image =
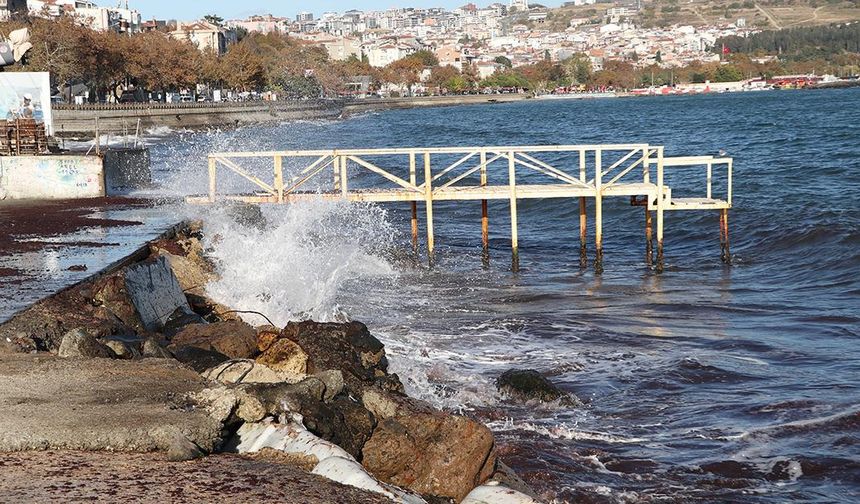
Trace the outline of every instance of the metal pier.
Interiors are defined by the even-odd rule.
[[[730,263],[728,211],[732,206],[732,158],[705,156],[665,157],[664,147],[645,144],[605,144],[597,145],[463,147],[379,149],[355,149],[214,153],[209,155],[209,195],[186,198],[189,203],[208,204],[221,199],[251,203],[288,203],[321,199],[366,202],[410,202],[412,211],[412,244],[418,250],[418,203],[424,203],[427,234],[426,241],[428,257],[432,263],[434,253],[433,204],[438,201],[481,201],[481,220],[484,257],[489,258],[488,200],[508,200],[510,205],[512,270],[519,270],[517,202],[524,199],[547,198],[578,198],[580,213],[580,267],[587,267],[587,199],[593,199],[594,239],[594,268],[597,273],[603,272],[603,199],[613,197],[629,198],[632,205],[645,207],[646,263],[662,273],[664,265],[664,212],[669,211],[718,211],[722,261]],[[219,168],[252,182],[254,192],[223,194],[218,191]],[[667,177],[682,186],[677,192],[691,193],[690,184],[695,185],[694,196],[682,197],[674,194]],[[264,171],[272,175],[271,184],[256,175]],[[705,168],[697,177],[689,167]],[[656,262],[654,256],[654,226],[656,230]]]

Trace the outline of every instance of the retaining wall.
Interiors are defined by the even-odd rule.
[[[75,199],[105,197],[103,162],[102,157],[66,155],[64,156],[22,156],[0,157],[0,200],[47,199]]]
[[[61,106],[54,106],[54,134],[58,136],[93,137],[97,118],[100,133],[114,135],[125,134],[134,135],[139,119],[142,132],[153,127],[190,128],[221,127],[264,122],[304,119],[331,119],[339,117],[342,112],[342,102],[335,100],[308,100],[289,102],[192,103],[184,104],[141,104]]]

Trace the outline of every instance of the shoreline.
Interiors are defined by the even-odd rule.
[[[216,127],[232,127],[250,124],[261,124],[284,121],[336,119],[366,112],[399,109],[517,102],[532,98],[527,94],[500,94],[496,95],[465,95],[353,100],[317,100],[277,102],[203,103],[181,104],[147,104],[54,106],[54,133],[56,137],[71,139],[90,139],[95,137],[97,119],[99,135],[135,135],[140,120],[140,132],[159,127],[201,129]]]
[[[7,426],[0,440],[0,450],[31,465],[77,458],[94,465],[112,464],[101,455],[117,451],[132,462],[131,472],[152,462],[160,472],[170,472],[164,461],[190,461],[198,467],[226,465],[239,479],[261,472],[292,471],[289,480],[317,492],[338,493],[333,484],[342,483],[368,492],[354,494],[355,502],[377,502],[380,494],[399,502],[484,502],[536,502],[533,491],[497,458],[492,433],[479,421],[445,412],[405,395],[397,374],[388,374],[384,346],[359,322],[334,323],[290,322],[283,328],[246,325],[232,310],[206,297],[203,287],[216,273],[206,258],[201,240],[204,224],[183,222],[175,225],[128,256],[16,313],[0,326],[0,373],[5,379],[0,387],[0,421]],[[50,496],[52,487],[24,481],[21,475],[0,464],[8,488],[22,495]],[[78,492],[100,494],[106,482],[97,478],[84,481],[65,476]],[[288,496],[293,487],[269,487],[262,494],[271,498]],[[167,482],[159,483],[155,492],[165,492]],[[238,489],[236,495],[251,495],[247,489]],[[423,463],[413,463],[420,452]]]

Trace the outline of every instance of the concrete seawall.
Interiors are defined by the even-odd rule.
[[[531,97],[526,94],[492,94],[488,95],[456,95],[400,98],[378,99],[367,99],[350,101],[345,103],[343,108],[344,114],[352,114],[378,110],[449,106],[502,103],[522,101]]]
[[[306,119],[331,119],[339,117],[343,111],[343,102],[335,100],[310,100],[290,102],[268,102],[201,104],[147,104],[58,106],[53,110],[55,135],[65,137],[94,137],[97,117],[100,134],[134,134],[139,119],[142,132],[153,127],[190,128],[222,127],[265,122]]]
[[[518,94],[500,94],[496,95],[458,95],[383,99],[339,100],[316,100],[281,102],[267,102],[159,104],[92,105],[72,106],[66,105],[54,106],[54,135],[62,137],[94,138],[97,117],[100,134],[105,135],[133,135],[139,119],[142,132],[155,127],[185,128],[194,129],[212,127],[226,127],[247,124],[306,119],[335,119],[343,115],[379,110],[513,102],[527,99],[530,95]]]

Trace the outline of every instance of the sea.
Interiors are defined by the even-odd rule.
[[[472,416],[494,430],[499,456],[548,501],[598,503],[657,502],[860,502],[860,89],[815,91],[786,91],[624,99],[556,100],[373,112],[332,121],[291,122],[226,130],[163,132],[151,143],[155,188],[140,195],[158,199],[160,216],[204,218],[207,247],[222,277],[207,288],[211,296],[238,309],[259,311],[279,325],[295,319],[360,320],[386,345],[391,371],[398,373],[408,393],[447,410]],[[666,156],[709,155],[733,157],[733,206],[729,215],[732,265],[721,262],[717,212],[666,212],[665,271],[659,275],[645,263],[644,210],[621,197],[604,201],[604,273],[579,267],[579,207],[575,199],[520,200],[518,212],[520,271],[511,272],[509,202],[490,201],[490,263],[482,263],[480,202],[437,202],[434,206],[436,257],[431,267],[426,254],[424,205],[418,204],[420,254],[412,253],[409,203],[361,204],[322,202],[262,207],[263,221],[238,220],[227,205],[200,207],[181,203],[181,196],[206,193],[208,152],[350,148],[596,144],[665,145]],[[509,368],[536,369],[583,405],[515,403],[495,390],[496,377]],[[675,180],[689,192],[704,191],[704,167],[685,167]],[[241,192],[253,189],[246,179],[219,172],[219,190]],[[369,186],[381,179],[352,163],[349,178],[358,186]],[[244,163],[249,172],[271,181],[271,159]],[[576,165],[557,155],[543,160],[576,174]],[[507,162],[491,166],[490,179],[507,180]],[[376,160],[405,178],[409,163]],[[589,259],[593,258],[593,206],[589,203]],[[523,168],[522,183],[539,183],[541,175]],[[302,166],[284,161],[288,178]],[[715,167],[715,188],[726,180]],[[249,323],[265,322],[248,313]],[[332,183],[330,171],[319,184]]]

